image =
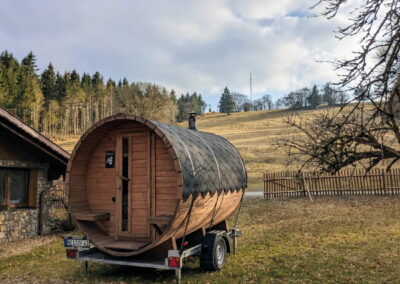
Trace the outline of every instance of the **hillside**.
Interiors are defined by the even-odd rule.
[[[281,171],[289,169],[295,169],[297,165],[292,163],[288,163],[288,157],[285,151],[274,146],[279,138],[293,134],[293,129],[288,129],[283,120],[291,113],[286,110],[273,110],[271,111],[258,111],[234,113],[230,115],[214,113],[204,115],[198,118],[197,123],[198,129],[202,131],[211,132],[222,136],[235,145],[241,154],[245,162],[249,178],[249,190],[262,190],[262,176],[265,171]],[[311,115],[313,111],[299,111],[300,117]],[[186,123],[181,125],[186,127]]]
[[[286,110],[273,110],[269,111],[260,111],[233,113],[229,115],[217,113],[208,113],[197,118],[197,126],[199,130],[214,133],[223,136],[237,147],[244,159],[249,177],[249,189],[254,190],[262,190],[262,173],[268,171],[280,171],[290,169],[295,169],[297,165],[293,163],[288,163],[288,157],[284,150],[273,147],[276,140],[287,135],[293,135],[292,129],[288,129],[284,122],[284,118],[288,116],[290,112]],[[71,152],[79,136],[68,136],[70,137],[54,139],[59,145],[68,151]],[[301,117],[309,116],[319,110],[306,110],[298,112]],[[178,124],[183,127],[187,127],[187,122]]]

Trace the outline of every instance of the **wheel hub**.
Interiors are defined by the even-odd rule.
[[[216,252],[216,260],[218,265],[222,265],[224,261],[225,256],[225,252],[224,247],[220,244],[222,243],[218,243],[217,245]]]

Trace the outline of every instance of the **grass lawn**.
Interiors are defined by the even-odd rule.
[[[379,283],[388,282],[397,283],[400,278],[400,197],[382,197],[332,198],[317,198],[314,202],[304,199],[266,201],[261,199],[245,199],[238,226],[245,231],[245,235],[239,239],[239,255],[229,257],[225,267],[222,271],[214,273],[206,273],[200,270],[197,258],[192,258],[186,263],[183,272],[183,283],[345,283]],[[40,282],[62,283],[66,282],[81,283],[171,283],[174,279],[173,272],[148,269],[137,269],[97,264],[90,264],[88,277],[83,276],[80,263],[66,259],[61,240],[54,239],[47,243],[11,256],[0,254],[0,283]],[[10,246],[18,247],[18,243],[5,246],[0,246],[0,251]]]

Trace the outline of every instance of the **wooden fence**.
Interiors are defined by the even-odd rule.
[[[334,175],[325,174],[321,174],[314,172],[303,172],[299,174],[297,171],[277,172],[264,174],[264,198],[288,197],[321,196],[356,195],[393,195],[400,194],[400,169],[393,169],[388,172],[382,169],[374,169],[367,173],[362,169],[347,169],[341,171]]]

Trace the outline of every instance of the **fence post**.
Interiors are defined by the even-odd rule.
[[[306,181],[305,176],[303,172],[301,172],[301,178],[303,187],[304,195],[305,197],[307,191],[310,201],[313,201],[310,190],[309,189],[308,185]]]
[[[386,188],[386,176],[385,171],[383,168],[381,171],[382,185],[383,191],[383,195],[387,195]]]
[[[266,173],[263,173],[263,178],[264,192],[264,199],[267,199],[266,184]]]

